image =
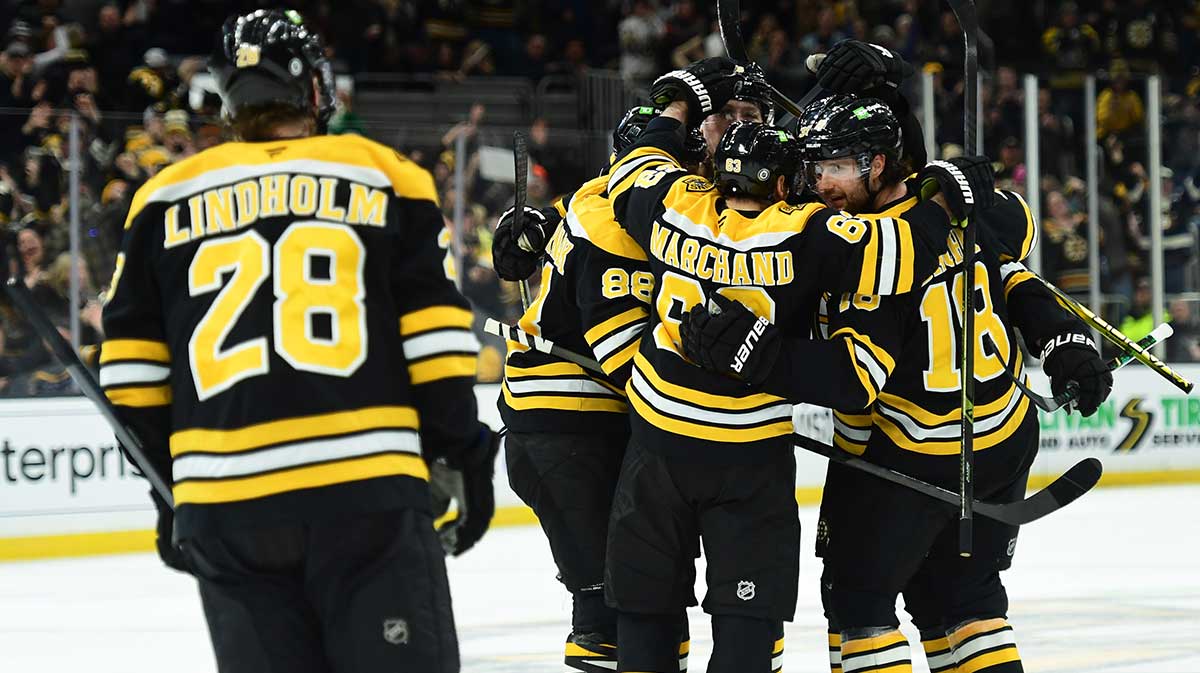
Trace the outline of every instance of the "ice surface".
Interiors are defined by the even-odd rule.
[[[1005,574],[1012,606],[1009,614],[1027,670],[1040,672],[1179,673],[1200,671],[1200,524],[1200,485],[1100,490],[1022,531],[1014,568]],[[212,673],[215,669],[193,580],[163,568],[152,554],[0,564],[0,671],[37,671],[47,673]],[[465,672],[561,672],[561,646],[568,629],[570,601],[557,582],[546,542],[538,527],[496,529],[470,554],[449,564]],[[824,625],[817,590],[819,563],[811,555],[816,509],[801,509],[804,543],[797,620],[787,626],[785,670],[818,673],[827,669]],[[693,608],[691,671],[703,671],[711,645],[708,617]]]

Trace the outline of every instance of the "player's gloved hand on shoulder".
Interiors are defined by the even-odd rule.
[[[456,517],[444,523],[437,530],[446,554],[457,556],[467,551],[480,540],[490,525],[495,509],[495,502],[493,480],[495,459],[499,449],[501,435],[482,425],[477,442],[462,454],[451,459],[439,459],[430,464],[430,483],[433,496],[433,512],[436,519],[445,514],[452,500],[457,506]]]
[[[695,126],[707,116],[722,109],[734,94],[741,75],[746,68],[728,57],[709,57],[696,62],[681,70],[674,70],[661,76],[653,82],[650,91],[650,98],[656,106],[664,108],[674,101],[685,101],[688,106],[688,126]]]
[[[990,208],[995,200],[994,184],[994,170],[990,160],[982,156],[964,156],[946,160],[931,161],[919,172],[918,177],[923,199],[941,192],[947,203],[951,219],[957,226],[965,226],[968,218],[975,212]]]
[[[711,298],[708,306],[699,303],[682,316],[680,329],[681,349],[685,357],[707,370],[741,379],[749,385],[759,386],[768,376],[779,354],[782,338],[779,330],[764,318],[759,317],[739,302],[715,293]]]
[[[1053,394],[1057,396],[1067,390],[1069,384],[1073,381],[1078,388],[1073,405],[1085,417],[1094,414],[1111,391],[1113,382],[1112,373],[1098,352],[1092,338],[1085,333],[1072,331],[1061,334],[1047,342],[1041,355],[1043,371],[1049,377]]]
[[[854,40],[844,40],[834,45],[826,54],[812,54],[806,61],[806,65],[816,76],[818,85],[830,91],[846,94],[867,94],[874,95],[882,89],[896,90],[903,80],[915,72],[912,66],[894,52],[880,45]]]
[[[539,267],[543,253],[549,238],[560,221],[558,213],[553,207],[541,210],[525,205],[519,226],[513,208],[509,208],[499,219],[492,245],[493,265],[497,273],[503,280],[518,281],[528,279]],[[514,235],[518,229],[520,234]]]
[[[151,496],[157,511],[156,536],[156,548],[159,556],[165,565],[175,570],[190,574],[191,570],[186,555],[181,548],[173,543],[173,524],[174,514],[172,509],[158,493],[151,488]]]

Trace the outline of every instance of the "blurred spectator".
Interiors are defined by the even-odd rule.
[[[1130,72],[1128,64],[1121,60],[1114,60],[1109,71],[1111,83],[1099,93],[1097,100],[1097,139],[1102,140],[1109,136],[1118,137],[1144,122],[1144,109],[1140,95],[1130,89]]]
[[[1109,19],[1105,28],[1105,47],[1110,54],[1124,58],[1133,69],[1140,73],[1158,72],[1160,63],[1171,67],[1178,45],[1173,16],[1179,3],[1159,0],[1123,0]]]
[[[1050,59],[1046,68],[1051,86],[1056,89],[1078,89],[1082,86],[1086,72],[1094,69],[1100,65],[1102,47],[1099,32],[1091,25],[1080,21],[1077,3],[1068,0],[1060,6],[1057,24],[1046,29],[1042,36],[1042,49]]]
[[[34,227],[28,226],[19,231],[17,238],[17,248],[20,264],[20,272],[26,286],[31,289],[40,283],[44,282],[46,269],[43,237]]]
[[[644,85],[662,72],[657,59],[658,43],[665,33],[666,26],[656,13],[652,0],[632,0],[630,12],[618,26],[618,38],[620,46],[620,73],[625,82],[635,86]]]
[[[1047,215],[1043,217],[1042,262],[1044,276],[1059,288],[1079,299],[1086,301],[1089,290],[1088,251],[1086,216],[1082,213],[1073,210],[1061,192],[1052,190],[1046,197]]]
[[[849,37],[839,29],[837,23],[837,16],[833,7],[825,5],[817,14],[817,26],[815,30],[803,36],[799,42],[799,47],[805,57],[812,54],[828,52],[832,46]]]
[[[1173,362],[1193,362],[1200,361],[1200,326],[1194,318],[1191,303],[1184,299],[1175,299],[1168,302],[1169,317],[1174,333],[1166,342],[1166,352],[1167,360]]]
[[[995,181],[998,188],[1016,191],[1026,195],[1028,175],[1026,165],[1023,160],[1024,152],[1020,140],[1012,135],[1000,142],[998,167],[996,171]]]
[[[1073,148],[1075,138],[1074,123],[1070,117],[1056,112],[1051,105],[1052,97],[1050,89],[1042,87],[1038,89],[1039,156],[1042,173],[1054,175],[1060,179],[1075,172],[1076,167]]]
[[[1153,329],[1152,293],[1149,278],[1143,277],[1136,282],[1132,303],[1126,315],[1122,320],[1119,326],[1120,331],[1133,340],[1137,341],[1149,334]]]

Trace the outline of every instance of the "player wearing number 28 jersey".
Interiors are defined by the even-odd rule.
[[[497,443],[478,419],[473,389],[477,346],[468,304],[454,287],[433,180],[428,173],[390,149],[361,137],[316,135],[332,108],[332,83],[319,41],[295,13],[261,10],[227,20],[211,64],[239,142],[225,143],[167,168],[144,185],[133,199],[104,321],[100,382],[124,419],[136,428],[159,470],[173,478],[175,545],[170,540],[171,511],[161,506],[159,550],[166,562],[197,577],[220,671],[458,671],[458,658],[442,549],[459,554],[482,535],[494,507],[490,481]],[[460,517],[440,542],[432,526],[430,471],[457,482]]]

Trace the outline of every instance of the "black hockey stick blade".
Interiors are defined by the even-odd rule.
[[[1045,488],[1025,499],[1011,504],[977,503],[976,511],[983,515],[1014,525],[1022,525],[1039,519],[1060,509],[1073,502],[1093,488],[1101,478],[1103,470],[1101,461],[1095,458],[1087,458],[1077,463]]]
[[[483,332],[522,344],[528,347],[573,363],[603,376],[605,373],[597,361],[557,345],[551,341],[524,331],[518,327],[504,324],[493,318],[488,318],[485,323]]]
[[[99,383],[45,314],[23,282],[14,276],[4,286],[6,293],[16,307],[25,317],[38,335],[67,370],[71,377],[81,390],[97,407],[128,454],[161,498],[174,510],[174,501],[170,487],[146,456],[143,444],[134,431],[121,421],[114,406],[104,393]]]
[[[1088,458],[1075,465],[1044,489],[1023,500],[1011,503],[993,503],[973,501],[973,513],[1011,525],[1022,525],[1039,519],[1074,501],[1089,490],[1098,482],[1102,469],[1100,461],[1094,458]],[[948,504],[958,506],[960,502],[960,494],[955,492],[888,468],[872,463],[807,436],[793,433],[792,438],[795,445],[839,463],[913,490]]]
[[[514,131],[513,137],[514,153],[514,225],[513,234],[514,240],[520,241],[524,221],[523,214],[526,202],[528,167],[528,155],[525,137],[520,131]],[[529,283],[527,279],[522,279],[518,284],[523,309],[528,309],[531,301]]]

